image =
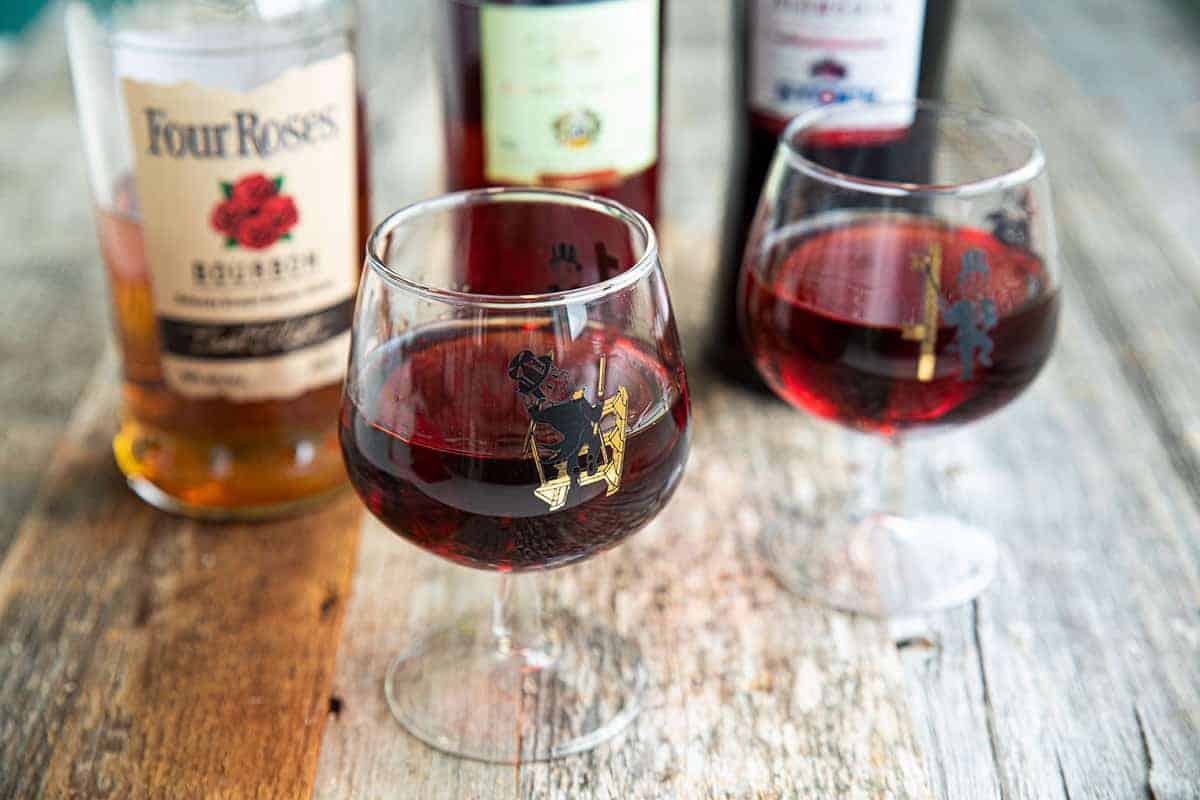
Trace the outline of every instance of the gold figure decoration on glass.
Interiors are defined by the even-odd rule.
[[[600,356],[595,403],[588,402],[582,389],[576,390],[569,399],[555,402],[543,390],[546,380],[555,375],[552,356],[536,357],[526,349],[515,357],[509,367],[509,375],[518,381],[518,392],[523,395],[530,420],[525,449],[536,466],[540,484],[534,493],[556,511],[564,506],[575,474],[580,488],[602,481],[607,484],[606,496],[614,495],[620,488],[627,427],[628,391],[624,386],[617,387],[615,397],[604,399],[607,354]],[[548,441],[538,436],[540,425],[550,430],[552,438]]]

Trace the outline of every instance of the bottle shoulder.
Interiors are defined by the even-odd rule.
[[[79,5],[86,6],[98,27],[104,31],[114,49],[168,51],[217,52],[292,46],[308,41],[341,37],[351,34],[355,24],[355,5],[352,0],[160,0],[127,0],[115,3],[110,0],[90,0]]]

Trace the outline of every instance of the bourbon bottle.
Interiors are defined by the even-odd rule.
[[[141,2],[73,2],[66,9],[68,44],[96,214],[99,242],[111,289],[115,332],[123,363],[122,419],[112,444],[118,465],[136,494],[159,508],[204,518],[254,518],[296,511],[338,490],[346,481],[335,434],[368,207],[351,2],[148,0]]]

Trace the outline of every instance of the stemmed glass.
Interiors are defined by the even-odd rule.
[[[445,560],[500,574],[491,619],[464,619],[423,636],[392,662],[385,680],[386,697],[395,716],[409,731],[440,750],[484,760],[515,763],[585,751],[614,734],[635,715],[646,676],[636,644],[569,611],[543,616],[531,578],[514,576],[576,563],[614,546],[654,518],[673,493],[683,472],[691,438],[687,383],[672,311],[652,229],[642,217],[612,201],[569,192],[532,189],[487,189],[453,194],[404,208],[388,217],[371,235],[354,323],[351,361],[343,403],[340,440],[351,482],[374,516],[399,535]]]
[[[1052,352],[1060,303],[1057,252],[1042,150],[1034,134],[1021,123],[981,111],[920,102],[827,106],[801,115],[784,131],[764,188],[745,255],[738,297],[742,328],[758,370],[777,394],[804,411],[876,437],[879,443],[853,513],[807,530],[771,530],[763,542],[776,576],[796,591],[842,609],[891,616],[953,606],[974,597],[993,577],[998,550],[989,533],[942,515],[903,516],[903,498],[887,497],[889,452],[897,461],[901,436],[968,423],[1007,404],[1032,382]]]

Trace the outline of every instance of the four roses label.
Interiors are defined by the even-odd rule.
[[[290,232],[300,219],[293,197],[280,193],[284,180],[282,174],[272,179],[261,173],[252,173],[239,178],[235,183],[221,181],[220,186],[224,199],[214,207],[210,219],[212,228],[226,237],[226,247],[232,248],[241,247],[258,250],[267,248],[280,239],[290,239]]]

